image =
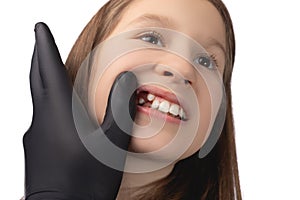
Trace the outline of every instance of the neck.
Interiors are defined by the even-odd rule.
[[[129,199],[128,198],[129,196],[135,192],[138,192],[139,187],[147,186],[147,185],[164,178],[170,174],[174,167],[174,164],[170,165],[168,165],[168,166],[158,170],[150,172],[144,173],[124,173],[118,195],[117,200]]]

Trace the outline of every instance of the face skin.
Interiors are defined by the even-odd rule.
[[[204,47],[208,53],[214,56],[220,72],[222,74],[225,62],[225,29],[224,24],[220,15],[216,8],[209,2],[205,0],[137,0],[132,3],[124,14],[117,26],[109,37],[110,38],[121,33],[138,28],[153,27],[159,27],[172,29],[185,34],[191,37]],[[124,71],[128,71],[144,62],[153,62],[169,66],[172,68],[154,68],[154,72],[164,76],[166,71],[173,73],[175,71],[183,75],[186,80],[190,81],[192,87],[196,93],[199,105],[203,107],[201,115],[201,123],[203,126],[199,128],[197,135],[189,148],[180,159],[187,157],[199,150],[204,140],[204,133],[206,132],[210,117],[209,108],[205,112],[205,107],[210,108],[210,103],[209,94],[203,80],[200,76],[196,74],[192,65],[178,56],[171,54],[166,54],[162,56],[157,55],[153,52],[148,52],[146,50],[126,55],[117,61],[107,69],[99,81],[95,98],[95,107],[97,118],[100,124],[103,120],[105,113],[108,98],[111,87],[118,74]],[[179,125],[172,123],[167,123],[157,135],[144,139],[133,137],[130,146],[130,150],[134,152],[149,152],[157,150],[170,142],[174,137]],[[131,176],[131,185],[137,186],[143,185],[169,173],[173,166],[162,170],[162,173],[153,173],[146,174],[143,178],[144,182],[136,180],[135,175]],[[149,123],[149,116],[142,112],[138,111],[134,122],[140,125],[144,125]],[[168,89],[159,87],[164,90]]]

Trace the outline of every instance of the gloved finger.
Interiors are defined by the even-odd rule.
[[[133,122],[136,112],[136,95],[135,91],[138,85],[136,77],[132,72],[122,72],[116,79],[113,85],[109,96],[108,103],[106,110],[106,114],[103,122],[101,127],[106,134],[109,139],[115,144],[121,148],[126,149],[128,148],[128,143],[130,139],[130,135],[132,130]]]
[[[44,23],[41,22],[36,24],[35,29],[36,45],[36,49],[38,56],[38,60],[39,68],[44,87],[48,89],[55,89],[60,88],[60,86],[65,84],[66,80],[66,71],[60,56],[58,49],[56,45],[52,34],[48,26]]]
[[[36,45],[35,45],[33,54],[31,63],[30,76],[30,81],[31,93],[33,101],[34,102],[42,95],[43,89],[43,83],[40,74],[39,68],[38,57],[36,49]]]

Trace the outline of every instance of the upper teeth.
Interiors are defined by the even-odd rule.
[[[182,107],[181,108],[178,104],[170,103],[169,101],[165,100],[161,100],[155,97],[157,96],[154,95],[149,93],[147,96],[147,100],[151,103],[152,100],[151,108],[154,109],[156,109],[164,113],[169,113],[173,115],[174,116],[178,116],[182,119],[186,119],[186,115]],[[138,102],[139,102],[140,105],[142,105],[145,103],[146,103],[144,98],[140,97]]]
[[[179,114],[179,106],[176,104],[172,104],[169,110],[170,113],[176,116]]]
[[[160,103],[158,110],[163,111],[161,112],[168,113],[169,112],[170,104],[168,101],[164,100],[164,101]]]
[[[147,98],[149,101],[153,101],[155,98],[155,96],[154,95],[149,93],[147,96]]]
[[[152,103],[151,108],[156,109],[158,109],[160,104],[159,100],[155,99]]]

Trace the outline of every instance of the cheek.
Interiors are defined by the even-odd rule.
[[[188,149],[181,157],[181,159],[187,158],[188,157],[192,155],[199,150],[202,146],[205,140],[210,133],[208,132],[210,123],[211,123],[212,109],[211,97],[208,89],[205,85],[203,79],[200,79],[199,83],[201,86],[195,90],[197,94],[199,106],[200,119],[197,133],[192,143]]]
[[[102,123],[105,115],[109,94],[114,81],[119,74],[125,71],[129,71],[136,68],[136,67],[151,63],[155,63],[158,62],[161,56],[161,51],[154,51],[150,49],[142,49],[144,50],[139,50],[127,53],[113,62],[110,66],[107,67],[97,63],[95,65],[92,69],[91,76],[93,76],[92,80],[89,86],[89,107],[94,116],[100,125]],[[101,52],[99,52],[99,58],[101,58]],[[103,48],[101,51],[105,51]],[[100,76],[102,77],[95,77]]]
[[[130,70],[130,63],[126,62],[126,60],[123,60],[123,65],[122,65],[118,62],[115,63],[106,69],[102,76],[97,78],[96,85],[96,90],[93,100],[94,98],[94,105],[91,107],[94,107],[96,115],[97,120],[99,124],[102,124],[105,115],[108,102],[109,95],[114,82],[117,76],[122,72]],[[128,63],[125,66],[124,63]]]
[[[113,72],[106,72],[103,77],[99,80],[94,99],[95,99],[94,107],[96,115],[97,120],[99,124],[102,124],[104,118],[107,105],[107,100],[109,96],[110,89],[113,83],[113,79],[118,75]]]
[[[145,56],[146,54],[149,60],[156,58],[153,56],[148,56],[153,54],[150,54],[146,51],[137,52],[129,53],[113,62],[110,66],[106,68],[100,77],[95,77],[94,80],[95,80],[90,86],[90,88],[96,88],[92,94],[89,94],[91,100],[90,103],[90,108],[94,114],[99,124],[102,124],[106,111],[107,104],[109,95],[113,84],[116,78],[120,73],[131,70],[136,67],[145,63]],[[97,70],[96,68],[94,74],[97,74]],[[93,89],[90,90],[93,91]],[[102,70],[104,69],[99,69]]]

